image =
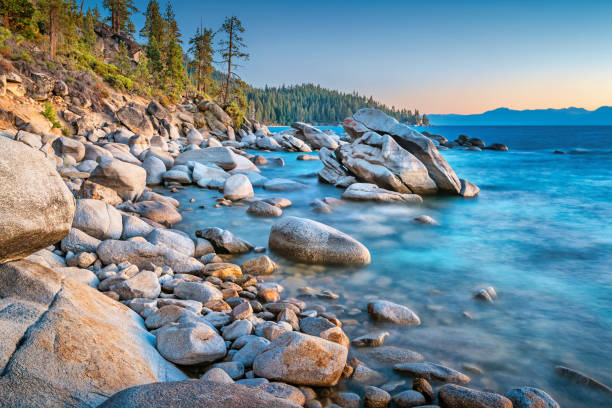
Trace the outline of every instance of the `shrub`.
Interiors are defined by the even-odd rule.
[[[48,119],[51,123],[53,128],[62,128],[62,124],[58,121],[56,112],[52,105],[48,102],[46,102],[45,105],[45,109],[41,114]]]

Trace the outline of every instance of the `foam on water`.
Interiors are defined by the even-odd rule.
[[[554,365],[565,365],[586,373],[608,385],[612,382],[612,179],[611,128],[532,127],[427,128],[452,140],[462,133],[481,138],[487,143],[500,142],[509,145],[510,152],[482,152],[448,151],[442,152],[460,177],[469,179],[482,189],[478,199],[447,197],[426,198],[422,206],[393,204],[349,203],[335,207],[331,214],[312,213],[309,203],[316,198],[340,197],[342,190],[317,182],[316,173],[322,166],[319,161],[297,161],[294,153],[263,153],[267,157],[280,156],[288,164],[284,167],[262,167],[262,175],[269,177],[295,178],[308,183],[303,191],[271,192],[255,187],[257,197],[287,197],[294,203],[283,214],[311,218],[344,231],[364,243],[372,252],[372,264],[364,268],[297,265],[269,254],[284,267],[279,277],[289,296],[298,294],[297,288],[304,285],[332,290],[342,296],[336,301],[317,299],[313,302],[328,306],[341,305],[344,312],[357,307],[363,312],[354,316],[339,314],[341,318],[357,319],[361,324],[343,326],[350,338],[382,327],[369,321],[365,309],[368,299],[383,298],[410,306],[422,318],[422,326],[406,328],[383,327],[392,333],[385,344],[407,347],[423,354],[427,360],[448,365],[461,370],[466,363],[480,367],[485,374],[472,374],[472,386],[503,393],[514,387],[527,385],[545,389],[563,406],[580,407],[606,406],[611,396],[586,388],[556,374]],[[226,228],[255,245],[267,246],[268,233],[274,220],[246,215],[244,206],[213,208],[214,201],[221,193],[192,187],[172,195],[180,201],[185,220],[176,227],[190,233],[208,226]],[[476,290],[492,284],[500,296],[494,304],[484,304],[471,298]],[[428,214],[440,222],[441,226],[425,226],[412,221],[414,216]],[[573,150],[588,149],[588,154],[554,155],[553,150]],[[380,370],[391,379],[402,378],[387,367]],[[237,263],[253,255],[234,258]],[[462,314],[468,312],[472,320]]]

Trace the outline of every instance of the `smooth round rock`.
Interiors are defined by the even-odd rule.
[[[300,262],[315,264],[349,264],[362,265],[369,264],[371,259],[368,249],[362,244],[347,234],[321,223],[307,219],[290,216],[279,220],[272,226],[269,238],[269,245],[270,249],[282,255]]]

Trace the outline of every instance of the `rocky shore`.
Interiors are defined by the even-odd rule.
[[[368,301],[366,314],[382,329],[351,339],[344,333],[342,320],[330,309],[311,304],[312,298],[338,296],[330,291],[304,290],[304,297],[285,297],[283,287],[273,280],[279,267],[274,256],[317,265],[364,265],[372,262],[372,254],[363,244],[339,230],[306,218],[283,216],[283,209],[293,205],[281,192],[303,188],[299,180],[262,178],[258,167],[269,163],[264,157],[245,150],[304,152],[303,160],[316,160],[317,150],[322,166],[318,180],[344,189],[343,199],[418,204],[429,194],[475,197],[479,187],[457,176],[430,139],[374,109],[362,109],[343,122],[349,139],[298,122],[290,130],[273,134],[263,125],[247,121],[237,130],[226,113],[211,101],[189,101],[169,109],[152,100],[147,106],[131,103],[106,116],[68,110],[62,114],[74,125],[75,137],[5,129],[0,138],[0,261],[0,297],[4,335],[1,341],[0,406],[145,407],[416,407],[556,407],[560,406],[544,391],[527,387],[512,389],[504,395],[468,388],[469,375],[425,358],[416,351],[385,346],[385,325],[405,328],[422,324],[419,316],[408,307],[382,299]],[[230,231],[212,226],[187,234],[171,227],[182,219],[180,203],[170,195],[188,185],[220,191],[217,206],[244,206],[246,214],[276,219],[269,230],[268,248],[255,247]],[[379,362],[413,381],[395,383],[355,357],[354,349],[372,350],[379,355]],[[279,193],[276,199],[257,200],[254,187]],[[315,211],[332,211],[334,200],[326,199],[313,202]],[[487,289],[476,296],[492,302],[496,291]],[[232,258],[246,253],[249,259],[239,265]],[[423,224],[435,224],[433,218],[420,217]],[[351,386],[342,390],[333,387],[342,382]]]

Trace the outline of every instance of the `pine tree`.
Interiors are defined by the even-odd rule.
[[[177,43],[182,44],[182,36],[180,32],[174,11],[170,2],[168,2],[167,5],[164,17],[166,31],[166,35],[168,40],[174,39]]]
[[[171,96],[175,99],[183,92],[186,82],[186,71],[183,62],[184,59],[181,44],[181,35],[172,6],[168,2],[163,20],[164,34],[162,50],[162,55],[164,67],[164,87]]]
[[[133,24],[131,21],[130,16],[138,11],[134,5],[133,0],[104,0],[104,7],[110,11],[111,15],[109,18],[113,32],[117,34],[132,34],[136,31]]]
[[[75,27],[78,18],[77,7],[74,0],[39,0],[37,5],[41,11],[47,17],[45,27],[49,37],[50,53],[53,58],[57,52],[58,45],[68,44],[72,42],[76,35],[76,31]]]
[[[30,25],[32,17],[33,17],[35,10],[32,4],[29,0],[2,0],[0,3],[0,14],[3,19],[3,24],[5,28],[18,32],[23,30]]]
[[[193,58],[193,64],[195,65],[197,73],[197,91],[200,92],[208,93],[208,83],[210,80],[211,70],[212,72],[211,66],[213,59],[214,52],[212,44],[214,35],[211,29],[206,29],[198,28],[194,36],[190,39],[189,43],[191,46],[189,50],[192,54]]]
[[[82,17],[83,21],[83,36],[82,40],[85,45],[90,53],[94,54],[97,37],[95,31],[95,25],[97,21],[95,13],[92,9],[88,9],[84,16]]]
[[[150,0],[145,15],[146,18],[144,26],[140,32],[140,35],[148,39],[148,42],[146,46],[146,52],[149,63],[149,70],[153,73],[161,73],[164,69],[162,52],[161,50],[163,46],[165,26],[165,22],[161,15],[158,0]],[[155,77],[159,79],[159,75]]]
[[[245,52],[246,46],[241,34],[245,31],[240,20],[235,16],[226,18],[222,26],[217,33],[222,33],[225,35],[220,40],[218,44],[220,53],[222,58],[221,63],[227,63],[226,86],[225,84],[224,104],[227,105],[231,93],[232,75],[232,69],[238,67],[236,61],[241,59],[248,60],[250,55]]]
[[[160,8],[159,4],[157,0],[150,0],[148,4],[146,12],[144,14],[146,19],[145,20],[144,26],[140,31],[140,35],[148,39],[155,38],[155,39],[159,45],[163,41],[164,31],[164,21],[161,15]]]

